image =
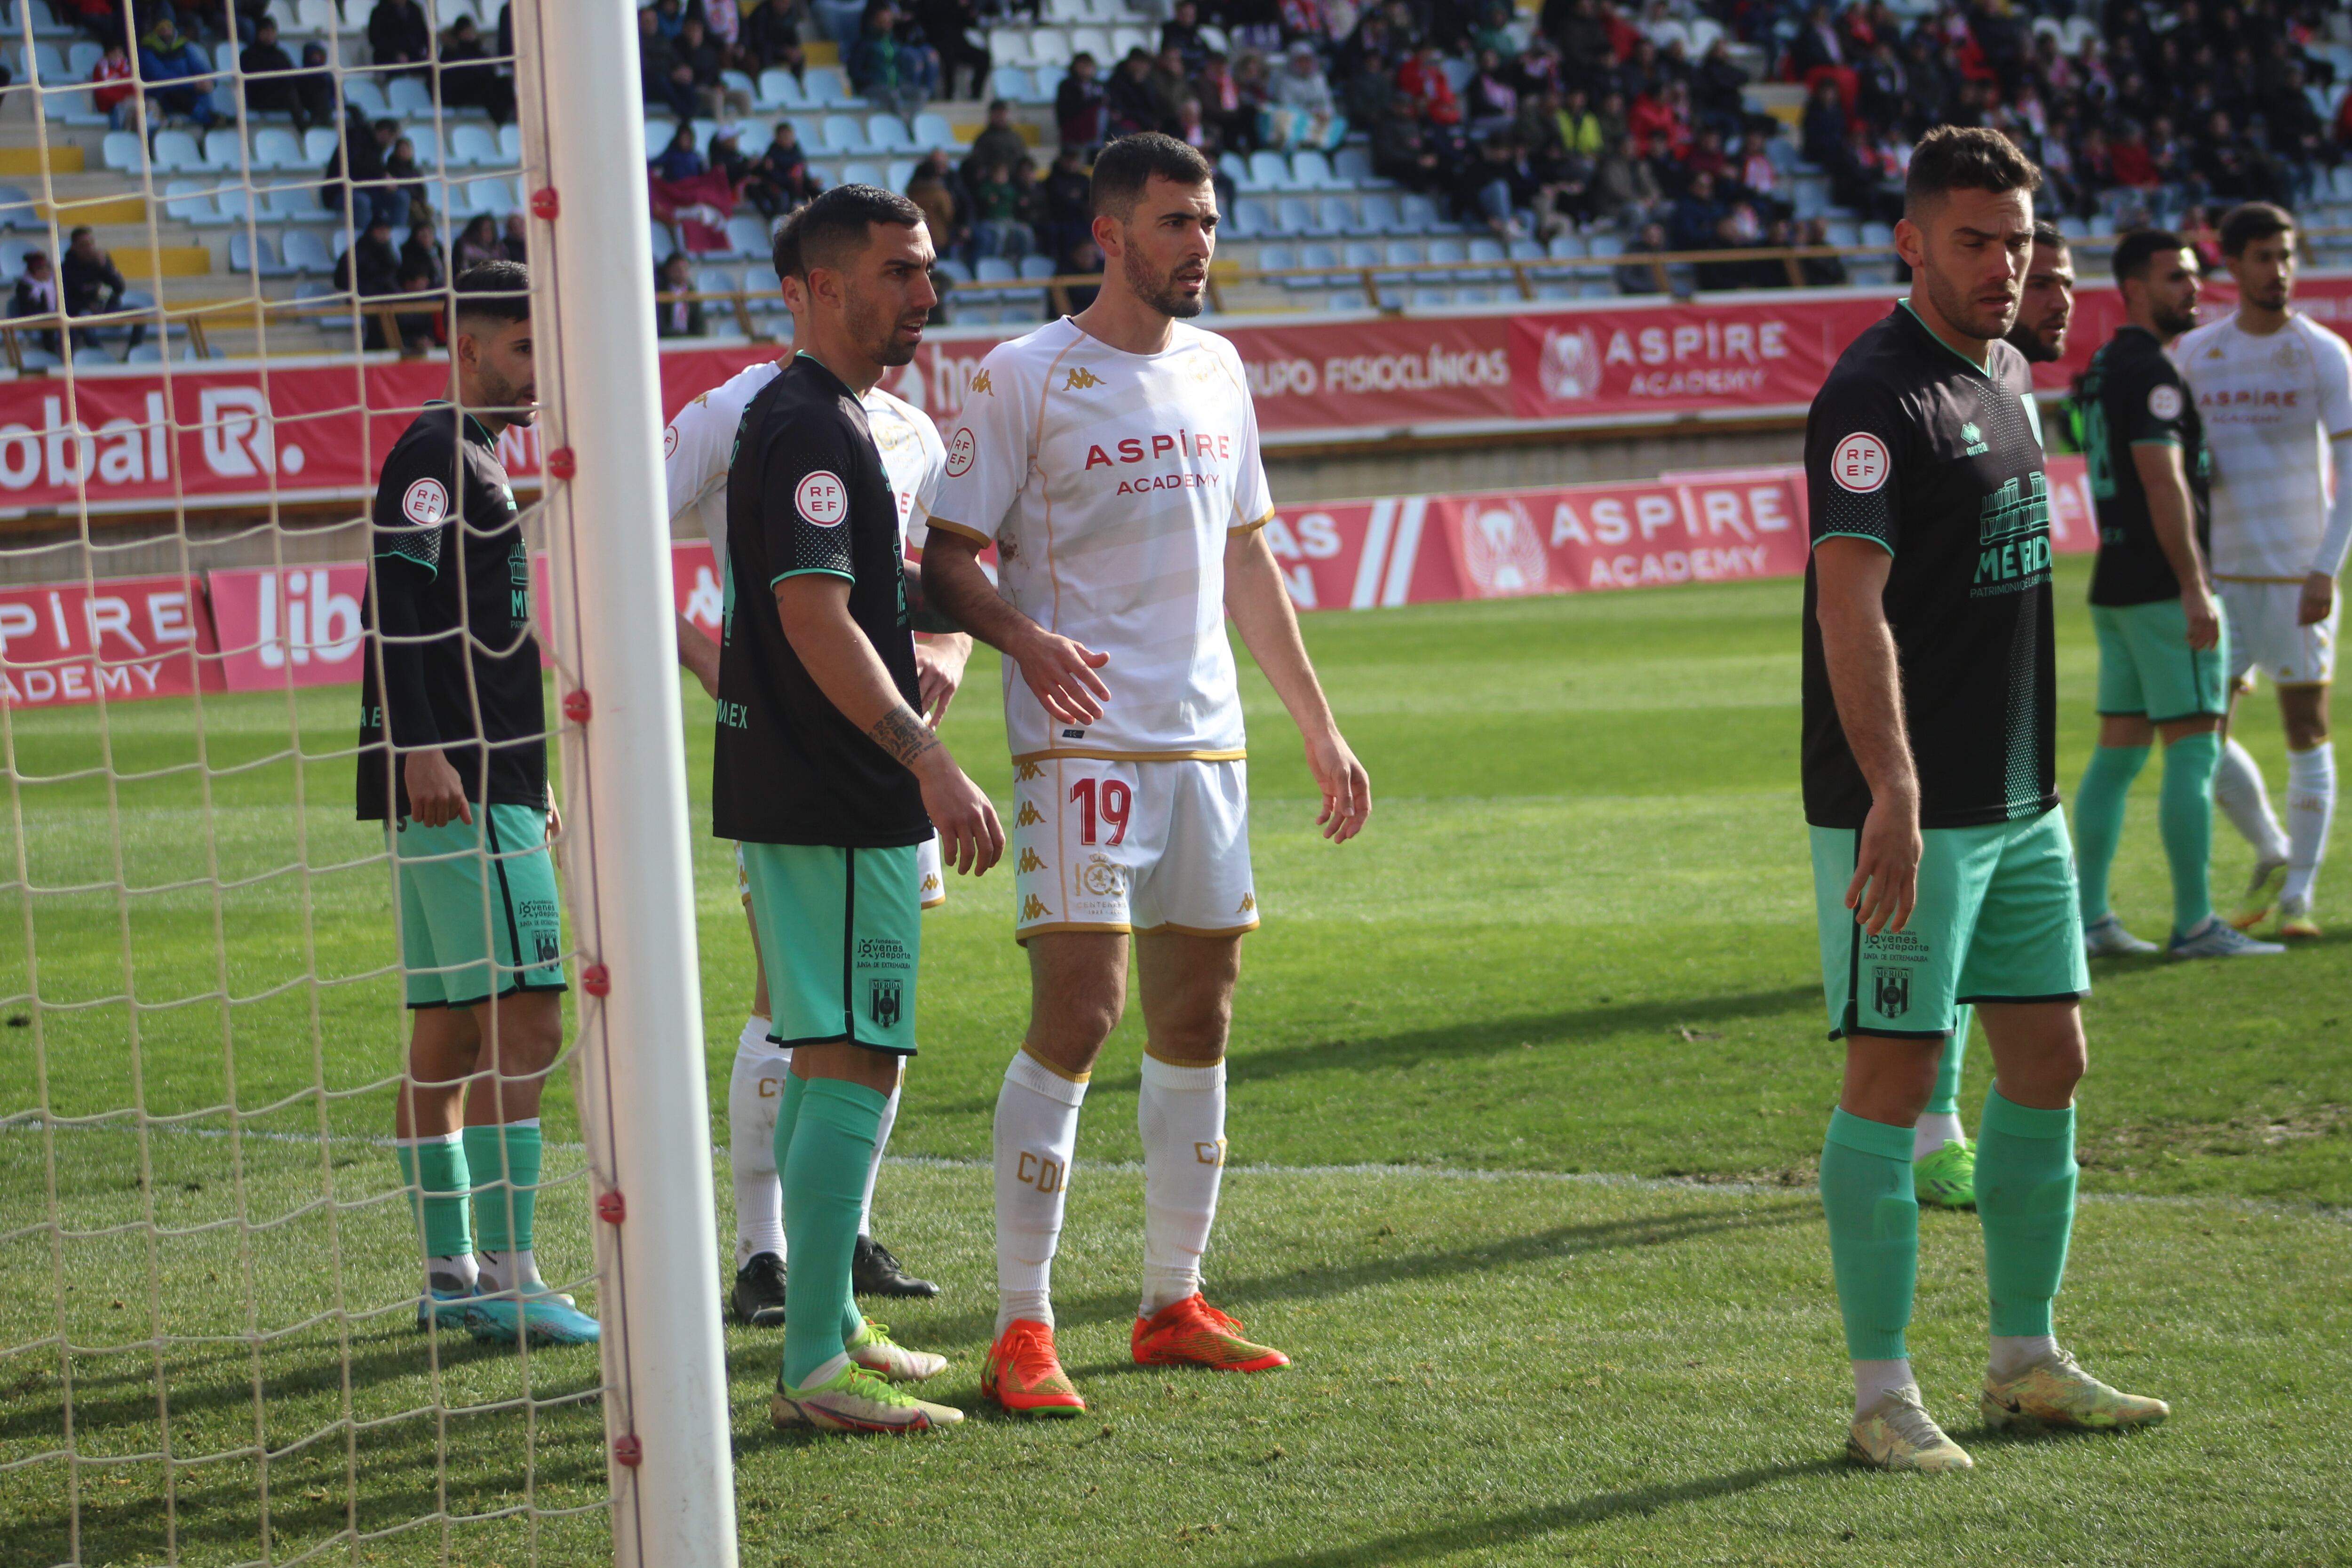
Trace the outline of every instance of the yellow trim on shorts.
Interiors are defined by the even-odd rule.
[[[2308,574],[2302,576],[2243,576],[2215,574],[2213,577],[2215,582],[2285,585],[2300,584],[2305,582]]]
[[[1013,754],[1010,760],[1016,764],[1065,760],[1094,760],[1121,762],[1157,762],[1245,760],[1246,749],[1150,752],[1119,751],[1104,748],[1065,748]]]
[[[1194,928],[1166,921],[1150,928],[1140,928],[1137,934],[1168,931],[1189,936],[1207,938],[1216,938],[1245,934],[1259,928],[1259,921],[1254,920],[1245,924],[1223,928]]]
[[[1065,1081],[1080,1085],[1086,1084],[1090,1080],[1091,1072],[1072,1073],[1046,1060],[1032,1049],[1025,1039],[1020,1047],[1020,1052],[1039,1067]]]
[[[1025,928],[1017,926],[1013,936],[1017,945],[1024,945],[1032,936],[1071,932],[1095,932],[1115,934],[1131,934],[1133,928],[1128,923],[1045,922]]]
[[[937,897],[920,901],[919,907],[924,910],[929,910],[943,906],[948,900],[947,896],[943,892]]]

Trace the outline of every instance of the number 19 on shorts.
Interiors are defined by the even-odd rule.
[[[1012,850],[1016,880],[1016,933],[1022,937],[1060,931],[1129,931],[1168,928],[1190,934],[1223,935],[1253,929],[1258,921],[1248,847],[1244,762],[1238,758],[1153,760],[1045,758],[1016,763]]]

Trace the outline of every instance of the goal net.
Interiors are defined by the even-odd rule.
[[[417,0],[421,48],[370,38],[371,0],[270,0],[271,30],[179,37],[136,5],[126,48],[71,0],[13,0],[0,92],[0,1558],[20,1563],[733,1563],[725,1403],[665,532],[634,17],[626,0]],[[447,542],[456,625],[416,632],[451,653],[484,733],[544,746],[561,816],[542,842],[502,840],[487,825],[446,858],[469,874],[476,907],[452,919],[404,876],[384,823],[360,819],[362,673],[404,644],[384,626],[371,522],[377,477],[427,404],[461,395],[451,364],[455,279],[488,258],[528,266],[537,424],[503,424],[511,407],[469,408],[520,510],[505,532],[468,508],[465,458],[408,521]],[[416,1152],[437,1136],[472,1163],[453,1195],[483,1246],[527,1208],[540,1274],[602,1325],[601,1342],[551,1343],[528,1310],[427,1300],[420,1199],[453,1201]],[[562,977],[561,1047],[545,1068],[515,1067],[502,1009],[438,1008],[436,1050],[487,1138],[439,1133],[438,1111],[394,1145],[416,1002],[499,994]],[[542,721],[501,731],[474,670],[541,650]],[[517,619],[481,616],[479,559],[500,552]],[[540,1091],[537,1166],[500,1106]],[[552,860],[561,923],[531,907],[527,862]],[[204,8],[215,22],[264,16],[244,1]]]

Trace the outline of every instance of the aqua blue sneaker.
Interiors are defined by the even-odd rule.
[[[465,1304],[465,1323],[478,1340],[512,1344],[523,1337],[535,1345],[572,1345],[597,1343],[602,1334],[597,1321],[576,1309],[569,1298],[548,1293],[517,1296],[511,1292],[469,1298]]]
[[[426,1294],[418,1300],[416,1326],[420,1332],[436,1328],[456,1328],[467,1326],[467,1307],[472,1300],[471,1293],[462,1289],[452,1290],[441,1289],[437,1284],[429,1288]]]

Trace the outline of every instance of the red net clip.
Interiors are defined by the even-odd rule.
[[[589,995],[601,998],[608,994],[611,987],[610,974],[606,966],[600,963],[589,964],[583,970],[581,979],[583,990]]]
[[[626,1216],[625,1199],[619,1190],[610,1190],[598,1196],[595,1206],[600,1218],[610,1224],[618,1225],[624,1222]]]
[[[573,450],[568,447],[561,447],[547,452],[544,461],[545,470],[551,478],[562,481],[570,481],[577,473],[577,460]]]
[[[593,705],[591,695],[583,689],[575,689],[565,695],[562,700],[562,709],[566,718],[575,723],[585,724],[593,715]]]
[[[542,221],[554,222],[560,215],[560,200],[557,191],[551,186],[535,189],[530,196],[530,209],[533,216]]]
[[[643,1461],[643,1448],[639,1439],[635,1434],[625,1434],[613,1440],[612,1454],[615,1462],[626,1468],[636,1468]]]

